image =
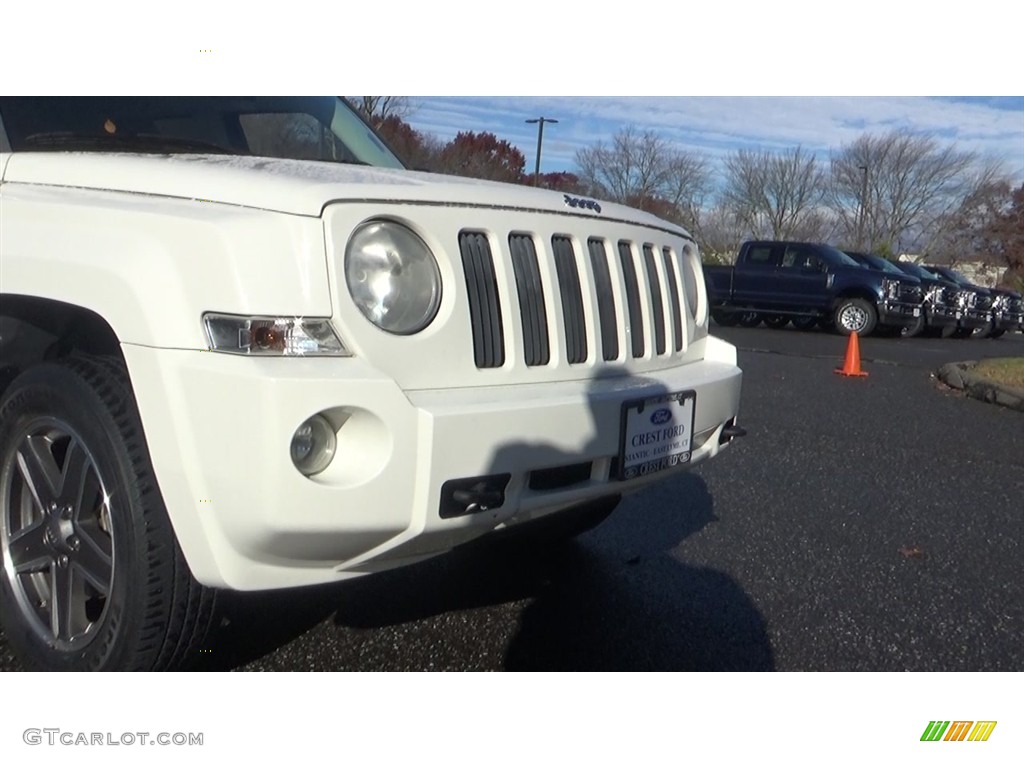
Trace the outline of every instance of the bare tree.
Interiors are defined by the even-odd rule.
[[[609,145],[602,142],[576,152],[576,161],[580,183],[589,194],[654,212],[691,227],[711,190],[710,166],[705,158],[673,148],[653,131],[640,131],[634,126],[628,126],[616,134]]]
[[[921,247],[936,224],[959,204],[970,186],[970,172],[977,159],[973,153],[960,151],[953,145],[942,146],[933,138],[898,130],[882,135],[865,134],[835,154],[831,164],[830,204],[848,238],[854,238],[857,232],[866,247],[898,253],[914,246]]]
[[[987,250],[995,255],[1005,263],[1007,268],[1000,280],[1000,284],[1018,291],[1024,292],[1024,183],[1009,193],[1009,198],[999,211],[985,226],[982,232],[982,240]]]
[[[699,228],[702,213],[713,189],[712,175],[709,162],[705,157],[682,151],[671,151],[668,163],[668,171],[662,194],[678,212],[676,218],[679,222],[692,229]]]
[[[702,260],[706,263],[734,263],[741,244],[748,236],[745,225],[730,206],[721,202],[711,208],[702,210],[691,231],[700,246]]]
[[[378,120],[382,121],[389,117],[407,118],[414,111],[414,107],[409,97],[405,96],[356,96],[348,98],[353,107],[372,123]]]
[[[990,267],[1003,267],[1005,271],[1002,275],[1003,283],[1011,285],[1024,279],[1024,184],[1015,190],[1007,178],[997,177],[989,181],[982,181],[972,188],[955,211],[944,219],[940,237],[935,239],[934,248],[929,251],[930,259],[940,263],[948,263],[954,266],[963,261],[975,261]]]
[[[998,258],[994,259],[985,237],[986,231],[1005,209],[1010,199],[1011,182],[1005,174],[1002,163],[997,161],[988,163],[964,175],[961,194],[948,198],[943,210],[939,211],[923,234],[921,250],[929,254],[930,258],[941,263],[956,264],[963,261],[978,260],[988,263],[999,262]]]
[[[822,208],[825,192],[824,176],[818,165],[814,154],[799,147],[788,151],[777,153],[740,149],[725,159],[726,181],[722,199],[752,237],[769,237],[777,240],[789,239],[820,240],[829,228],[828,218]]]

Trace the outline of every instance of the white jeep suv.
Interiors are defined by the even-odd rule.
[[[742,429],[736,425],[741,379],[734,347],[708,335],[708,305],[696,244],[682,228],[634,209],[541,189],[409,171],[342,98],[34,98],[0,97],[0,606],[6,638],[30,667],[52,669],[164,669],[185,665],[208,630],[218,589],[261,590],[329,582],[411,563],[498,530],[562,520],[575,532],[602,519],[622,496],[718,454]]]

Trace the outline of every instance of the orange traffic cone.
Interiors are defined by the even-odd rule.
[[[854,332],[850,334],[843,368],[836,368],[834,372],[844,376],[867,377],[868,373],[861,370],[860,363],[860,355],[858,334]]]

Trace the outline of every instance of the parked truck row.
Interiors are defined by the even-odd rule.
[[[942,336],[1000,336],[1008,331],[1024,329],[1024,301],[1018,292],[975,285],[959,273],[948,268],[894,262],[872,254],[843,251],[823,243],[757,240],[743,243],[734,265],[703,265],[712,317],[720,325],[768,326],[778,329],[790,324],[806,330],[817,326],[843,333],[915,336],[929,331]]]

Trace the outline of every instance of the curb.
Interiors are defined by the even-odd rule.
[[[968,396],[988,403],[992,403],[1024,412],[1024,390],[1011,387],[991,381],[974,373],[973,369],[977,364],[977,360],[944,364],[937,370],[937,377],[949,387],[963,391]]]

